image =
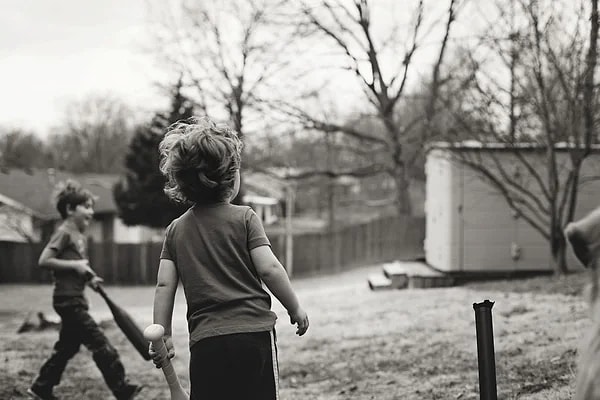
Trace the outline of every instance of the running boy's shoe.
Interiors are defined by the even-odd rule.
[[[36,400],[57,400],[59,399],[50,392],[45,392],[38,388],[32,386],[27,390],[27,394],[31,397]]]

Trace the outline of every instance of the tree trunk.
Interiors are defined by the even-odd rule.
[[[336,223],[335,222],[336,217],[335,202],[335,195],[336,185],[335,178],[329,177],[327,180],[327,191],[328,225],[328,229],[330,232],[334,232]],[[332,134],[325,134],[324,139],[325,139],[326,153],[326,167],[328,171],[332,171],[334,169],[335,163],[332,144],[333,138]]]
[[[567,244],[566,239],[561,228],[559,227],[554,229],[552,236],[551,251],[554,264],[554,271],[555,275],[565,275],[568,271],[566,257]]]
[[[327,196],[328,220],[328,230],[332,232],[335,231],[335,225],[336,225],[335,221],[336,217],[335,202],[335,183],[333,178],[328,178]]]
[[[395,172],[393,176],[396,188],[395,187],[396,201],[395,201],[397,210],[399,215],[412,215],[412,207],[410,195],[410,181],[407,175],[406,168],[400,166],[396,166],[394,170]]]

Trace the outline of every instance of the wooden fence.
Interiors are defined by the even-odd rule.
[[[390,217],[343,228],[335,232],[322,232],[299,235],[293,237],[293,276],[300,276],[336,272],[356,266],[389,261],[402,258],[415,258],[423,255],[423,243],[425,235],[425,219],[420,217]],[[281,261],[285,261],[285,235],[270,238],[274,252]]]
[[[335,232],[324,232],[295,235],[293,239],[293,277],[338,272],[359,265],[363,265],[422,256],[425,231],[425,220],[421,217],[388,217],[362,224],[346,227]],[[110,284],[155,284],[161,243],[126,244],[104,243],[90,243],[89,250],[90,262],[96,272]],[[52,281],[49,273],[37,267],[37,260],[44,245],[6,242],[0,242],[0,283],[31,283]],[[285,261],[285,235],[270,236],[274,252],[281,261]]]

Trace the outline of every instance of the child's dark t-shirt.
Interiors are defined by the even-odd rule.
[[[161,258],[170,260],[174,262],[185,292],[188,308],[187,317],[190,336],[190,347],[202,338],[236,333],[270,331],[275,325],[276,316],[271,310],[271,298],[264,288],[250,256],[250,250],[263,245],[271,245],[261,223],[254,211],[250,207],[220,203],[208,206],[196,206],[191,208],[167,227]]]
[[[87,239],[82,233],[63,224],[55,232],[52,236],[46,247],[55,251],[57,259],[74,260],[87,259]],[[75,271],[71,270],[56,270],[52,272],[55,284],[54,287],[54,296],[79,296],[83,295],[86,283],[86,279]]]

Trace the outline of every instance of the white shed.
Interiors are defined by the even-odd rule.
[[[483,146],[478,142],[464,142],[460,144],[436,143],[428,148],[425,168],[426,174],[426,236],[424,246],[427,263],[438,270],[451,273],[550,271],[552,267],[549,245],[542,235],[512,211],[503,195],[482,178],[478,173],[457,159],[461,157],[473,157],[492,168],[499,163],[514,181],[529,187],[535,187],[533,176],[518,159],[522,156],[533,165],[542,178],[546,179],[544,164],[544,154],[535,145],[522,145],[517,156],[514,150],[501,144]],[[588,158],[582,167],[579,193],[575,220],[600,205],[600,146]],[[569,152],[558,151],[558,163],[569,163]],[[569,248],[568,261],[570,266],[578,265]],[[563,180],[566,169],[561,169]],[[541,196],[541,192],[534,194]]]

